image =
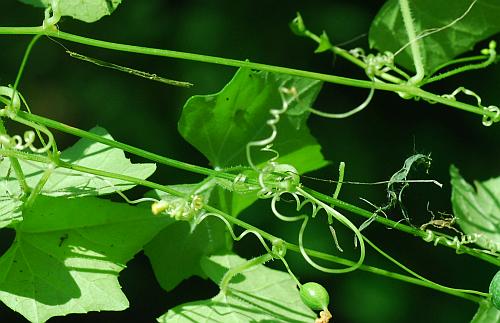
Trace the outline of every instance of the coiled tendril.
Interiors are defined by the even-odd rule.
[[[448,246],[454,246],[457,254],[463,253],[462,248],[463,245],[480,243],[482,245],[486,247],[486,249],[480,249],[474,248],[475,251],[477,251],[495,256],[500,256],[498,253],[498,245],[494,242],[485,238],[482,234],[475,233],[468,235],[462,235],[461,237],[455,236],[451,239],[446,236],[440,234],[429,229],[426,229],[426,235],[422,239],[427,242],[433,242],[434,246],[436,246],[442,241]]]
[[[480,108],[487,111],[494,112],[495,116],[491,117],[483,114],[482,124],[485,126],[490,126],[496,121],[500,120],[500,110],[497,106],[491,105],[487,107],[482,105],[482,100],[480,96],[474,92],[464,87],[459,87],[454,91],[450,94],[441,95],[442,97],[453,100],[456,100],[456,96],[460,93],[470,96],[474,97],[476,99],[477,105]]]
[[[259,197],[264,198],[271,198],[271,209],[274,215],[279,219],[286,222],[303,221],[298,234],[299,245],[300,251],[305,260],[313,267],[321,271],[331,273],[343,273],[355,270],[363,263],[365,254],[365,247],[363,242],[363,238],[356,226],[344,216],[330,206],[315,198],[301,188],[300,178],[296,169],[292,165],[286,164],[281,164],[277,162],[279,155],[277,151],[271,149],[271,145],[277,135],[277,130],[276,125],[279,121],[282,114],[286,112],[290,103],[294,100],[299,100],[296,88],[280,88],[280,93],[282,100],[282,105],[281,109],[271,109],[270,113],[273,117],[266,122],[272,131],[270,136],[264,139],[251,142],[247,144],[247,159],[250,166],[259,173],[258,181],[260,186]],[[300,211],[306,204],[311,204],[312,210],[312,217],[314,218],[320,210],[324,210],[327,216],[329,225],[336,244],[339,250],[341,250],[332,226],[334,218],[353,231],[360,242],[360,256],[357,262],[352,266],[345,268],[328,268],[321,266],[316,263],[309,257],[303,244],[303,236],[309,220],[309,215],[305,214],[297,216],[285,216],[278,211],[276,205],[282,195],[287,193],[291,195],[294,199],[296,203],[296,212]],[[272,152],[275,156],[270,159],[262,169],[257,168],[253,162],[251,156],[251,147],[262,147],[261,150]]]
[[[29,131],[25,131],[23,137],[19,135],[10,136],[6,134],[0,134],[0,143],[4,148],[8,148],[18,150],[24,150],[29,148],[32,152],[39,153],[44,153],[48,151],[52,146],[51,142],[40,148],[36,148],[34,145],[36,138],[35,132],[31,130],[27,130]]]

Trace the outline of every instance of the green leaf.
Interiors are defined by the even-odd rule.
[[[61,16],[68,16],[89,23],[96,21],[107,15],[110,15],[118,6],[121,2],[121,0],[59,0],[59,8]],[[47,8],[50,4],[52,0],[18,0],[24,3],[39,7]]]
[[[489,323],[500,322],[500,311],[494,307],[492,303],[489,301],[481,301],[480,305],[478,310],[474,316],[471,321],[471,323]]]
[[[188,222],[182,221],[177,222],[163,229],[149,244],[145,246],[144,250],[150,261],[157,279],[161,287],[168,291],[174,289],[180,282],[194,275],[204,278],[206,277],[199,264],[202,257],[213,254],[222,250],[229,250],[230,244],[226,239],[226,228],[224,223],[218,219],[208,217],[194,228]],[[169,187],[183,193],[191,194],[201,185],[195,184],[187,185],[174,185]],[[155,191],[156,195],[163,199],[168,200],[169,195],[163,192]],[[206,204],[211,190],[203,194]]]
[[[21,209],[23,202],[18,199],[14,198],[10,198],[2,195],[0,202],[0,228],[6,227],[15,223],[22,221],[22,214]]]
[[[481,0],[476,3],[463,19],[449,27],[421,39],[423,52],[424,66],[427,73],[438,66],[465,52],[470,51],[477,42],[488,38],[500,32],[500,6],[497,0]],[[381,9],[373,21],[369,33],[369,39],[370,47],[375,48],[382,52],[389,51],[394,53],[407,44],[409,40],[403,22],[398,0],[388,0]],[[422,31],[434,28],[440,28],[450,24],[455,20],[463,15],[471,4],[471,0],[436,1],[432,0],[411,0],[410,4],[418,35]],[[396,57],[395,62],[410,70],[415,71],[409,46]]]
[[[122,310],[128,307],[128,302],[118,282],[118,275],[128,261],[159,231],[173,221],[167,217],[153,216],[149,209],[131,206],[91,197],[76,198],[72,199],[39,196],[31,209],[23,211],[24,220],[16,229],[16,239],[12,246],[0,259],[0,300],[32,322],[44,322],[54,316],[105,310]]]
[[[141,164],[133,164],[126,157],[122,150],[86,139],[81,139],[73,146],[65,150],[61,155],[62,160],[78,165],[110,172],[122,174],[143,179],[145,179],[152,175],[156,169],[156,165],[151,163]],[[43,194],[54,196],[75,196],[100,195],[113,193],[118,190],[123,191],[133,188],[135,184],[115,179],[106,179],[91,175],[69,170],[61,170],[54,173],[44,187]],[[109,139],[113,139],[106,130],[100,127],[95,127],[89,131]],[[28,171],[36,172],[28,168],[26,174],[32,174]],[[35,180],[39,179],[34,176]]]
[[[22,191],[16,181],[10,184],[8,179],[11,173],[10,166],[10,161],[6,158],[0,161],[0,228],[2,228],[17,222],[22,221],[22,215],[21,208],[23,203],[18,197],[15,193]],[[17,184],[17,187],[12,185]]]
[[[122,150],[111,147],[85,139],[80,139],[76,144],[61,153],[61,160],[77,165],[115,173],[120,173],[139,178],[145,179],[155,172],[156,167],[153,163],[139,164],[132,164]],[[76,197],[108,194],[133,188],[135,184],[115,179],[101,177],[61,168],[56,168],[42,189],[42,194],[49,196],[59,196]],[[19,199],[22,194],[18,181],[13,176],[9,159],[4,159],[0,164],[0,228],[22,221],[21,210],[22,201]],[[28,185],[32,188],[36,186],[48,165],[30,161],[19,160]],[[109,139],[113,139],[104,128],[96,127],[89,131]]]
[[[169,292],[185,279],[187,279],[195,275],[206,279],[206,277],[199,264],[200,259],[204,256],[213,254],[219,251],[228,249],[226,241],[225,230],[225,225],[219,220],[215,218],[207,218],[192,231],[188,222],[177,222],[169,226],[163,230],[148,244],[144,248],[145,253],[149,258],[157,280],[162,288]]]
[[[317,169],[327,164],[320,151],[320,147],[309,131],[305,123],[309,113],[308,108],[315,99],[321,87],[321,82],[312,80],[263,72],[257,72],[249,69],[241,68],[232,79],[218,94],[191,97],[184,106],[179,125],[179,131],[184,138],[206,156],[214,168],[222,168],[243,165],[247,165],[246,150],[246,144],[252,141],[267,138],[272,132],[266,121],[272,118],[269,110],[282,108],[282,101],[279,94],[279,87],[296,88],[298,100],[293,100],[290,104],[286,116],[282,115],[278,127],[278,135],[272,147],[280,153],[280,162],[289,162],[301,173]],[[259,164],[273,157],[270,153],[262,153],[253,148],[252,157],[255,164]]]
[[[196,322],[237,322],[242,323],[249,322],[281,322],[285,323],[314,322],[316,314],[302,303],[295,283],[288,274],[259,265],[245,271],[233,279],[226,294],[220,293],[211,299],[183,304],[172,309],[158,319],[159,322],[191,323]],[[201,265],[203,269],[212,281],[219,283],[227,270],[232,267],[242,264],[246,260],[232,254],[210,256],[203,259]]]
[[[500,250],[500,176],[483,182],[474,182],[475,189],[461,177],[458,169],[452,165],[450,170],[452,189],[452,194],[451,199],[454,213],[461,228],[468,235],[480,235],[476,243],[486,249]]]
[[[61,153],[61,160],[82,166],[115,173],[120,173],[139,178],[144,179],[153,174],[156,168],[155,164],[150,163],[142,164],[132,164],[122,150],[111,147],[85,139],[80,139],[76,144]],[[101,177],[61,168],[56,168],[42,189],[42,194],[49,196],[59,196],[76,197],[108,194],[133,188],[135,184],[115,179]],[[0,162],[0,228],[17,223],[22,220],[21,210],[22,202],[20,198],[22,192],[17,179],[13,176],[9,159],[5,159]],[[42,177],[47,165],[43,163],[19,160],[29,186],[33,189]],[[104,128],[96,127],[89,131],[109,139],[113,139]]]
[[[320,42],[318,46],[314,52],[317,53],[321,53],[330,50],[332,47],[331,43],[328,36],[324,30],[320,36]]]

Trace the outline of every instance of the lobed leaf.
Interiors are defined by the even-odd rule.
[[[58,0],[60,12],[62,16],[68,16],[89,23],[95,22],[103,17],[112,13],[118,6],[121,2],[121,0]],[[18,0],[24,3],[39,7],[46,7],[50,6],[51,0]]]
[[[249,322],[281,322],[285,323],[314,322],[316,314],[302,303],[295,283],[288,274],[259,265],[249,269],[233,278],[226,294],[220,293],[211,299],[183,304],[172,309],[158,319],[159,322],[191,323],[196,322],[238,322],[242,323]],[[219,283],[227,270],[232,267],[242,264],[246,261],[235,254],[225,254],[203,258],[201,264],[202,268],[212,281]]]
[[[75,313],[106,310],[122,310],[128,307],[128,302],[118,282],[118,275],[128,261],[157,233],[172,222],[168,217],[153,216],[149,209],[131,206],[91,197],[69,199],[60,197],[39,196],[33,206],[23,212],[24,221],[16,228],[16,238],[13,244],[0,259],[0,300],[13,310],[19,312],[31,322],[44,322],[52,317]]]
[[[265,122],[271,118],[270,109],[281,109],[282,103],[279,93],[279,87],[296,88],[298,99],[291,102],[286,116],[282,116],[278,126],[278,135],[272,147],[280,153],[279,161],[291,163],[301,173],[317,169],[327,164],[320,151],[321,148],[309,131],[305,123],[309,113],[308,109],[317,96],[321,87],[321,82],[301,78],[254,71],[250,69],[241,68],[227,85],[218,94],[193,96],[188,100],[183,109],[178,127],[181,134],[184,138],[206,156],[214,168],[224,168],[234,166],[247,165],[246,150],[246,143],[266,138],[271,134],[271,130]],[[255,164],[259,164],[273,157],[270,153],[262,154],[255,152],[252,156]]]
[[[450,170],[452,189],[452,194],[451,199],[454,213],[460,226],[466,235],[479,235],[479,239],[476,243],[483,248],[488,249],[500,250],[500,177],[495,178],[482,182],[475,182],[475,189],[461,177],[458,169],[452,165]]]
[[[469,12],[461,19],[449,27],[421,39],[425,72],[429,72],[438,66],[452,59],[461,54],[471,50],[475,44],[500,32],[500,4],[495,0],[478,0]],[[403,22],[398,0],[388,0],[380,10],[370,26],[369,39],[370,47],[375,48],[382,52],[387,51],[394,53],[408,44],[409,40]],[[450,24],[462,16],[471,4],[472,0],[439,1],[431,0],[412,0],[410,3],[412,14],[418,34],[426,30],[441,28]],[[414,67],[409,45],[405,50],[395,57],[395,62],[414,72]]]

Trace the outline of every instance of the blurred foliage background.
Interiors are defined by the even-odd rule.
[[[364,78],[363,72],[331,54],[314,54],[315,43],[290,33],[288,22],[300,11],[309,29],[317,33],[326,30],[335,45],[363,36],[343,48],[367,47],[367,33],[371,21],[384,1],[342,0],[321,0],[308,2],[272,1],[185,1],[151,0],[147,1],[125,1],[113,15],[91,25],[65,18],[58,24],[63,31],[103,40],[239,59],[353,77]],[[189,89],[171,87],[73,59],[67,55],[61,44],[44,38],[36,46],[29,61],[20,88],[35,113],[84,129],[89,129],[97,124],[106,128],[117,140],[176,159],[207,167],[207,160],[177,133],[177,124],[184,102],[192,95],[218,92],[230,79],[236,69],[202,63],[116,52],[62,42],[71,51],[170,78],[192,82],[196,85]],[[332,165],[309,176],[336,179],[338,162],[346,161],[346,180],[369,182],[386,180],[401,167],[405,159],[415,152],[431,154],[433,163],[429,176],[422,171],[414,174],[415,178],[433,178],[445,184],[442,190],[429,184],[412,185],[405,194],[406,207],[415,226],[430,221],[427,202],[434,211],[451,212],[448,168],[453,162],[468,180],[483,180],[500,175],[499,126],[483,127],[478,116],[441,106],[415,101],[404,101],[394,94],[378,91],[370,105],[364,112],[345,120],[327,120],[312,116],[309,121],[310,129],[322,145],[324,154]],[[292,269],[304,282],[313,280],[323,283],[330,292],[334,322],[376,323],[407,322],[469,322],[476,310],[476,304],[431,290],[358,271],[343,275],[326,275],[311,268],[301,258],[290,254]],[[454,287],[485,290],[497,268],[466,255],[456,255],[453,250],[433,246],[419,239],[373,224],[364,233],[392,256],[433,281]],[[120,280],[131,305],[127,311],[115,313],[109,312],[54,318],[50,322],[88,321],[97,322],[151,322],[169,308],[184,302],[210,297],[218,293],[216,286],[199,278],[190,279],[168,294],[158,286],[146,257],[141,254],[136,257],[121,274]],[[500,68],[496,66],[459,76],[429,88],[438,93],[449,93],[461,84],[479,93],[486,104],[499,104]],[[3,85],[13,83],[29,36],[4,36],[0,37],[0,81]],[[325,84],[316,105],[321,110],[343,112],[362,102],[367,94],[365,90]],[[241,218],[282,237],[295,241],[298,225],[286,225],[274,220],[265,200],[243,214]],[[8,0],[2,2],[1,26],[38,26],[43,18],[42,10]],[[344,185],[340,197],[345,201],[371,209],[359,196],[381,206],[386,200],[385,186]],[[330,235],[323,224],[311,225],[305,239],[307,246],[335,252]],[[201,180],[199,176],[161,166],[151,180],[166,184],[187,183]],[[242,256],[251,257],[263,252],[257,241],[250,238],[234,245]],[[366,264],[398,270],[373,251],[369,250]],[[303,183],[325,193],[332,193],[335,185],[304,178]],[[1,304],[0,314],[4,322],[22,322],[23,318]],[[4,253],[14,238],[13,231],[1,230],[0,235],[0,252]],[[72,144],[78,138],[55,132],[60,148]],[[352,242],[352,233],[340,231],[345,250]],[[399,209],[389,213],[394,220],[402,218]],[[359,225],[365,220],[355,215],[348,214]],[[485,47],[486,42],[477,46],[476,50]],[[277,262],[269,266],[282,268]],[[144,190],[135,191],[138,197]]]

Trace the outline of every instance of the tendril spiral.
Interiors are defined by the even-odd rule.
[[[34,145],[36,138],[35,132],[31,130],[27,130],[22,137],[19,135],[10,136],[6,134],[0,134],[0,143],[3,147],[17,150],[21,151],[29,148],[32,152],[39,153],[45,153],[52,148],[52,143],[49,142],[40,148],[36,148]]]

